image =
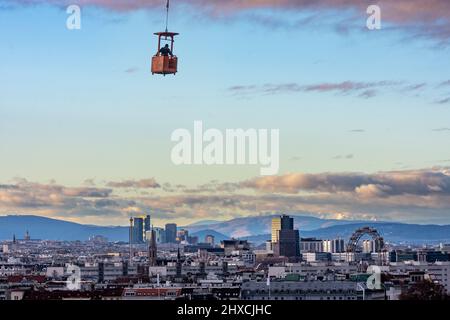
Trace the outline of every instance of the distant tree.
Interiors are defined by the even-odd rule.
[[[449,296],[447,295],[443,286],[437,283],[433,282],[429,280],[424,280],[414,284],[409,287],[407,291],[402,293],[399,298],[402,300],[450,300]]]

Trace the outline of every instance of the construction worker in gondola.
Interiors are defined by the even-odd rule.
[[[159,53],[163,56],[167,56],[169,55],[173,57],[173,54],[167,43],[166,45],[159,50]]]

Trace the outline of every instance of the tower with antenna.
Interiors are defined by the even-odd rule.
[[[133,264],[132,263],[133,251],[132,245],[133,239],[133,219],[131,216],[129,222],[130,222],[129,233],[129,265]]]
[[[151,235],[148,250],[148,256],[149,266],[156,266],[157,264],[157,254],[156,235],[152,225],[151,231]]]

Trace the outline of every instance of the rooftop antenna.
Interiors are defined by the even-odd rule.
[[[133,234],[132,236],[133,230],[133,219],[131,216],[129,222],[130,220],[129,237],[129,263],[131,266],[132,262],[132,248]]]

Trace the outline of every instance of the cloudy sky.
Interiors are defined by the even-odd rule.
[[[450,2],[446,0],[412,0],[378,1],[382,15],[382,30],[369,31],[366,27],[366,10],[371,1],[353,0],[221,0],[173,0],[169,28],[180,33],[174,52],[180,57],[179,74],[165,77],[151,76],[149,62],[157,47],[153,33],[164,29],[164,0],[21,0],[0,0],[0,214],[35,214],[85,223],[126,225],[128,216],[151,212],[159,225],[172,220],[181,224],[207,219],[224,219],[277,212],[296,212],[327,218],[387,220],[420,223],[450,223]],[[170,161],[171,133],[178,128],[192,129],[194,120],[202,120],[205,128],[249,128],[280,129],[280,171],[278,176],[259,177],[259,166],[176,166]],[[66,6],[77,3],[82,9],[82,29],[69,31],[66,27]]]

